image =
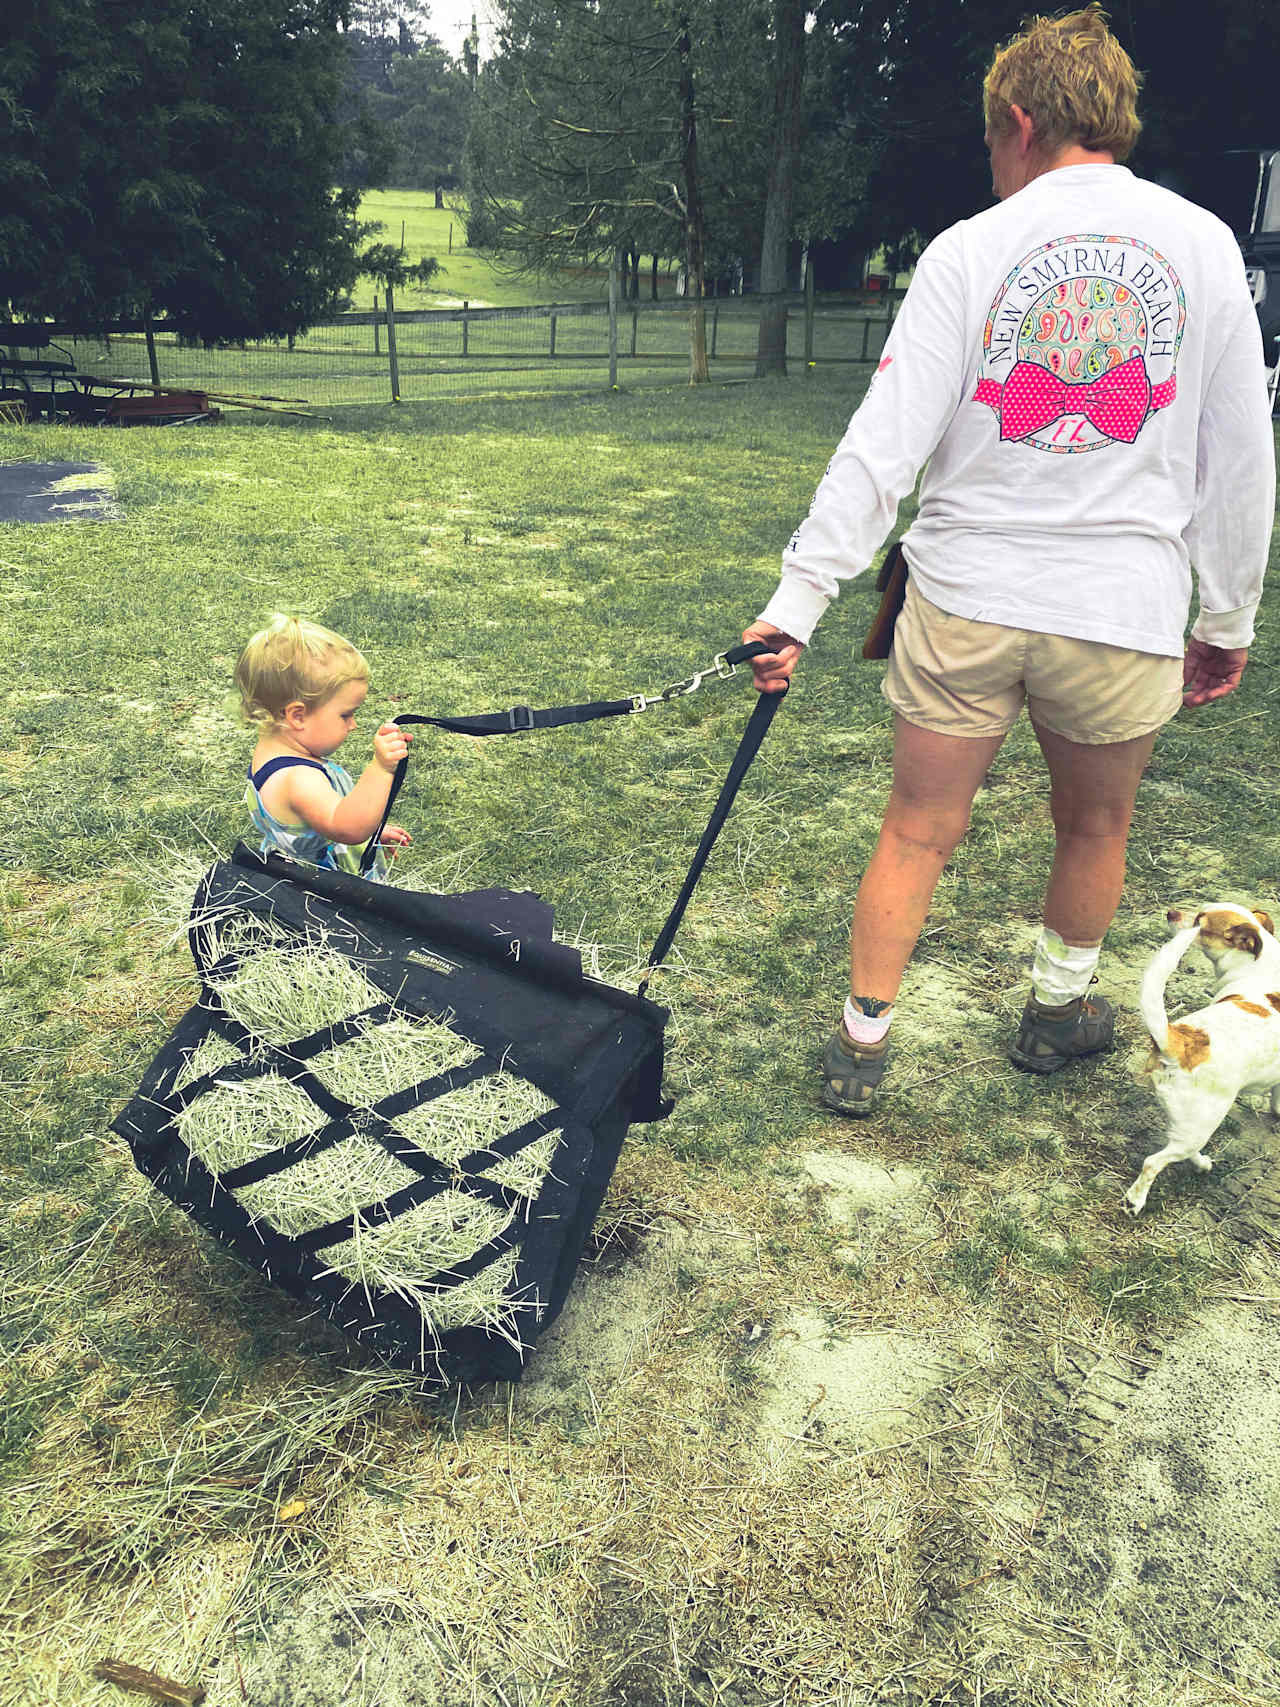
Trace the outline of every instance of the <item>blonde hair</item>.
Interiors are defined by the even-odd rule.
[[[370,671],[362,655],[350,642],[322,626],[300,618],[275,615],[267,627],[252,636],[237,660],[235,675],[243,716],[251,723],[280,722],[289,703],[302,702],[310,712],[350,681],[368,681]]]
[[[1142,127],[1136,109],[1141,77],[1130,58],[1108,29],[1107,16],[1098,4],[1092,4],[1085,9],[1054,17],[1036,16],[1024,21],[1021,33],[996,52],[984,83],[984,113],[989,131],[996,136],[1006,135],[1012,127],[1011,107],[1016,104],[1032,117],[1036,147],[1052,156],[1071,144],[1108,154],[1122,162],[1132,150]]]

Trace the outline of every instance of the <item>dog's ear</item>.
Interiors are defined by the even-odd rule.
[[[1271,916],[1266,912],[1256,907],[1250,910],[1252,910],[1259,923],[1266,932],[1275,935],[1275,928]]]
[[[1253,925],[1233,924],[1227,928],[1224,934],[1225,939],[1231,947],[1251,954],[1255,959],[1260,956],[1262,949],[1262,940],[1258,930]]]

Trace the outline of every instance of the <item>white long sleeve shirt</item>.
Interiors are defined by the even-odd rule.
[[[926,461],[918,517],[902,541],[913,578],[926,598],[954,615],[1181,657],[1195,566],[1200,601],[1194,635],[1214,645],[1240,648],[1251,641],[1275,512],[1275,459],[1259,329],[1237,244],[1228,228],[1204,210],[1114,164],[1051,169],[999,204],[943,232],[923,254],[869,391],[846,431],[804,521],[784,552],[781,583],[762,615],[771,624],[805,643],[839,586],[866,569]]]

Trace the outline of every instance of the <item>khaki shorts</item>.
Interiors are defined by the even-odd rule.
[[[1006,733],[1026,703],[1032,722],[1075,743],[1093,745],[1117,743],[1155,732],[1181,707],[1182,663],[1180,659],[967,619],[944,611],[925,599],[910,580],[882,690],[891,707],[912,724],[939,733],[973,738]]]

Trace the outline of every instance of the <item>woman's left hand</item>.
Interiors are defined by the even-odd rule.
[[[1248,655],[1248,648],[1222,648],[1192,637],[1187,642],[1184,659],[1183,682],[1183,707],[1196,707],[1224,697],[1234,691],[1242,678]]]
[[[380,839],[380,846],[399,848],[409,845],[412,840],[411,834],[401,826],[389,822],[384,826]]]

